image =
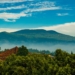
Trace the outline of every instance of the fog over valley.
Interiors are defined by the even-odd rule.
[[[75,44],[31,44],[33,43],[28,44],[24,43],[26,44],[15,44],[7,43],[3,43],[5,44],[0,44],[1,50],[14,48],[15,46],[19,47],[23,45],[27,47],[29,49],[33,48],[32,49],[45,50],[50,50],[48,51],[53,52],[57,49],[61,49],[68,52],[72,52],[71,51],[75,53]]]

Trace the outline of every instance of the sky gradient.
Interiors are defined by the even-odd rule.
[[[75,30],[75,0],[0,0],[0,32],[2,31],[6,31],[10,32],[21,29],[29,29],[27,28],[32,29],[30,28],[35,29],[42,29],[51,30],[55,30],[62,33],[70,35],[75,36],[75,32],[74,34]]]

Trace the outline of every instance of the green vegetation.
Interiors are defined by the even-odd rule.
[[[17,54],[18,55],[22,56],[26,56],[28,53],[28,49],[26,47],[22,46],[23,47],[19,47]]]
[[[74,55],[72,51],[71,54],[61,50],[62,49],[57,49],[55,52],[55,56],[52,56],[48,54],[38,53],[29,53],[27,52],[26,54],[22,55],[22,53],[23,51],[23,53],[27,51],[27,48],[23,46],[19,48],[19,50],[18,55],[12,54],[14,55],[9,56],[6,60],[2,61],[0,61],[0,75],[75,75],[75,53]],[[22,49],[22,52],[21,51]]]

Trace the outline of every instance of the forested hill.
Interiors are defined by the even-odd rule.
[[[28,52],[28,49],[26,47],[22,46],[20,48],[19,46],[18,52],[15,54],[13,54],[7,57],[6,59],[2,61],[1,59],[0,62],[0,75],[75,75],[75,54],[73,52],[69,53],[67,53],[67,52],[60,49],[58,49],[55,51],[55,55],[53,56],[49,54],[36,53],[32,53]]]
[[[19,42],[20,43],[24,42],[27,43],[25,42],[31,43],[29,42],[34,43],[75,43],[75,37],[70,36],[68,35],[62,34],[52,30],[47,31],[45,30],[40,29],[36,30],[31,30],[25,29],[27,30],[22,30],[11,33],[3,32],[0,33],[0,42],[6,42],[15,43]]]
[[[25,29],[23,30],[22,30],[14,32],[14,33],[21,34],[49,34],[47,33],[52,34],[58,34],[58,32],[51,30],[47,31],[42,29],[37,29],[33,30]]]

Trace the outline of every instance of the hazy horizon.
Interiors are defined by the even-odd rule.
[[[9,43],[5,43],[0,45],[1,49],[1,50],[10,49],[16,47],[16,46],[19,47],[23,45],[27,47],[28,49],[32,49],[45,50],[50,50],[48,51],[53,52],[57,49],[61,49],[70,53],[71,53],[71,51],[75,53],[75,45],[74,47],[75,44],[65,44],[67,45],[63,44],[51,44],[45,45],[47,44],[43,45],[45,44],[31,44],[33,43],[28,44],[24,43],[25,44],[15,44]]]

